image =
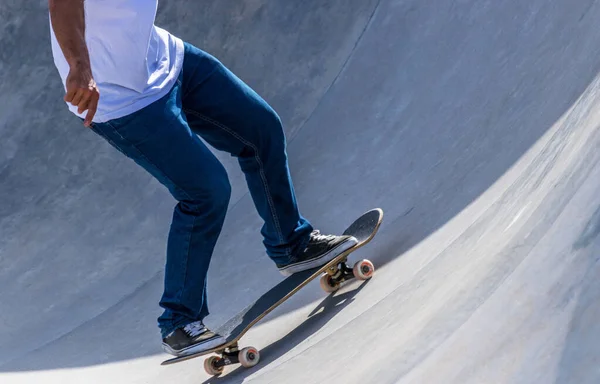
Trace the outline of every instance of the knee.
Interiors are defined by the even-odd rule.
[[[267,108],[263,122],[263,131],[268,135],[268,139],[271,143],[280,144],[285,144],[285,136],[284,131],[283,124],[279,116],[271,107]]]
[[[253,120],[252,135],[254,137],[249,139],[249,143],[245,146],[243,151],[240,155],[241,158],[250,158],[259,155],[265,162],[269,156],[283,152],[286,146],[286,140],[282,122],[277,113],[266,104],[255,117]]]
[[[214,193],[214,200],[223,210],[227,210],[230,200],[232,192],[232,188],[228,178],[224,178],[216,189]]]
[[[201,188],[197,190],[187,191],[186,194],[186,198],[181,200],[182,208],[187,211],[194,212],[206,212],[210,211],[215,213],[224,214],[227,210],[230,201],[232,190],[231,185],[227,177],[217,177],[207,180],[205,179]]]
[[[211,182],[210,194],[209,199],[211,203],[217,210],[222,211],[226,211],[228,207],[230,201],[232,189],[229,181],[227,177],[217,179]]]

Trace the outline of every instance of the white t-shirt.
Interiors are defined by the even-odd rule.
[[[161,98],[170,91],[182,68],[184,49],[183,41],[164,30],[154,25],[159,0],[85,0],[86,41],[90,56],[92,72],[100,93],[98,108],[93,121],[102,122],[125,116],[142,108]],[[64,84],[69,71],[69,66],[58,44],[52,27],[50,27],[54,61]],[[70,111],[84,119],[87,111],[82,114],[77,114],[77,108],[68,103]]]

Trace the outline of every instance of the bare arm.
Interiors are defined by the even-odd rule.
[[[52,27],[57,40],[70,68],[66,83],[67,92],[64,100],[78,107],[78,114],[88,110],[84,124],[89,126],[96,111],[99,98],[99,93],[95,82],[93,78],[88,50],[85,39],[85,23],[84,0],[49,0],[49,8]]]
[[[91,73],[89,55],[85,40],[84,0],[49,0],[49,5],[52,27],[62,51],[67,61],[71,67],[79,66],[88,69]]]

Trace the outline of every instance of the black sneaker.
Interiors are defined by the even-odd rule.
[[[163,339],[163,349],[168,353],[178,357],[184,356],[205,350],[211,349],[225,343],[225,338],[207,329],[201,321],[198,321],[179,328],[178,328]]]
[[[277,265],[278,269],[284,276],[288,276],[306,270],[322,266],[335,258],[341,253],[358,243],[357,239],[351,236],[322,235],[317,229],[311,233],[311,237],[307,247],[304,251],[295,257],[290,263],[283,265]]]

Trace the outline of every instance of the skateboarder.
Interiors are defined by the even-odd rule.
[[[261,232],[267,254],[284,276],[325,264],[357,242],[353,237],[321,234],[300,214],[288,168],[285,137],[279,117],[265,101],[211,55],[154,25],[159,0],[49,0],[51,38],[54,61],[66,91],[64,99],[71,111],[82,120],[83,124],[142,167],[166,187],[177,201],[168,238],[164,290],[159,305],[165,310],[158,320],[165,351],[178,357],[223,344],[223,337],[208,330],[201,321],[208,315],[206,286],[207,272],[215,244],[221,231],[230,197],[230,184],[223,166],[196,135],[200,136],[216,149],[228,152],[238,159],[256,208],[264,223]]]

